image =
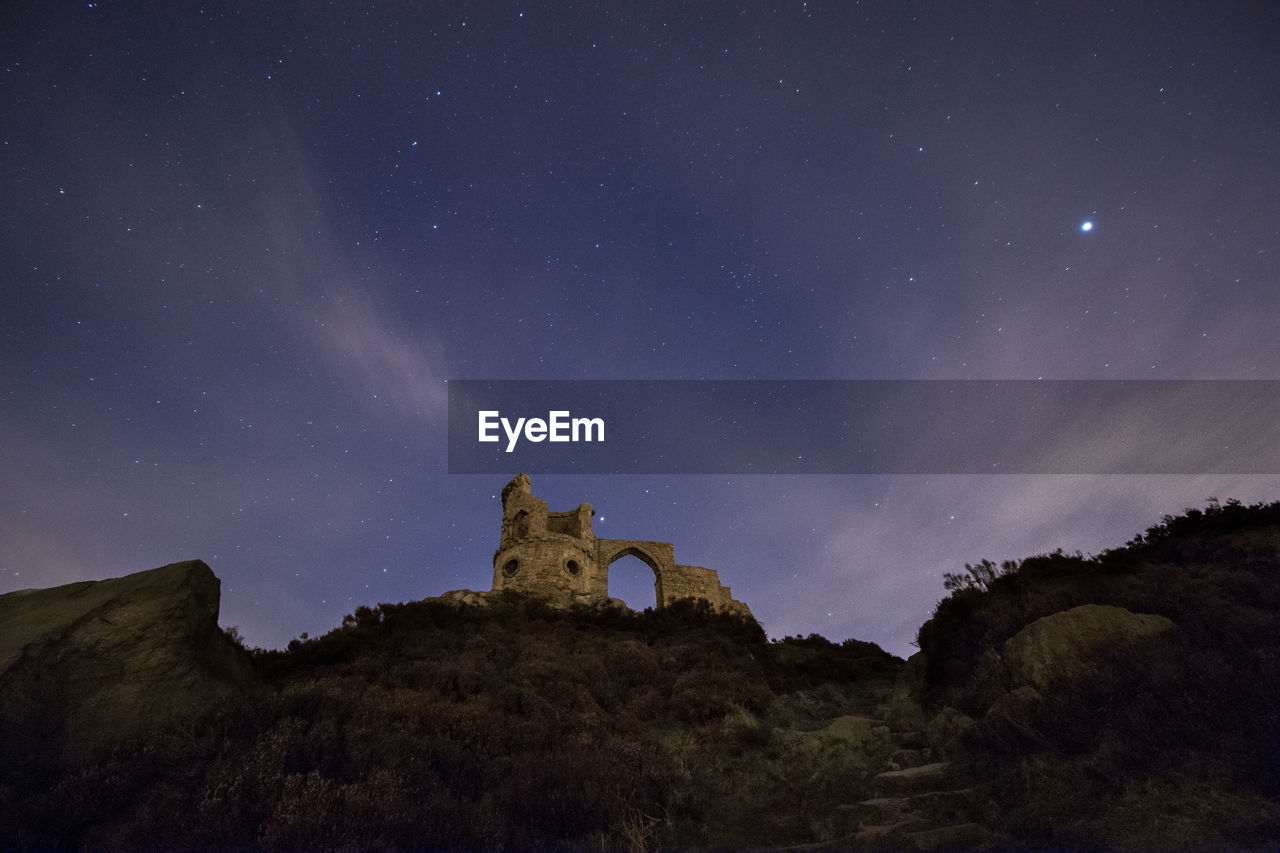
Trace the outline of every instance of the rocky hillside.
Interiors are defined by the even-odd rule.
[[[34,846],[93,846],[435,847],[449,849],[531,849],[545,846],[618,849],[784,844],[823,837],[841,805],[871,796],[870,781],[892,750],[891,732],[872,717],[902,662],[863,642],[834,645],[817,637],[770,644],[756,623],[684,604],[641,615],[615,607],[568,612],[511,594],[480,597],[471,605],[439,600],[359,609],[337,630],[282,651],[255,654],[258,683],[210,707],[206,715],[88,755],[40,778],[7,779],[0,822],[20,830],[15,840]]]
[[[969,567],[920,633],[921,652],[905,664],[867,643],[796,637],[770,642],[755,622],[686,603],[642,614],[610,605],[561,611],[515,594],[460,593],[408,604],[361,607],[325,637],[295,640],[285,652],[231,650],[208,636],[209,607],[180,606],[182,585],[162,584],[164,609],[97,603],[59,629],[20,596],[78,597],[70,588],[0,597],[0,612],[44,628],[20,635],[0,621],[5,659],[46,660],[61,673],[88,672],[76,649],[111,649],[124,660],[168,660],[160,668],[116,667],[116,687],[151,701],[133,705],[135,725],[68,740],[70,710],[97,704],[111,678],[63,680],[60,694],[32,692],[31,664],[17,683],[0,673],[0,702],[16,683],[57,710],[42,729],[29,701],[18,716],[36,741],[64,745],[0,764],[0,820],[11,846],[500,849],[936,849],[1012,847],[1254,848],[1277,839],[1277,645],[1280,640],[1280,508],[1228,505],[1168,520],[1118,550],[1090,559],[1057,554],[1008,565]],[[101,644],[66,644],[89,624],[98,632],[127,612],[146,613],[165,650],[145,647],[137,629]],[[206,689],[201,710],[168,714],[170,684]],[[168,568],[112,582],[126,587],[179,573]]]
[[[1124,546],[1090,559],[1056,553],[998,567],[986,562],[948,579],[953,591],[919,632],[920,653],[909,662],[910,679],[930,714],[953,734],[946,747],[968,774],[987,780],[990,797],[1002,804],[998,822],[1005,835],[1036,846],[1231,849],[1271,848],[1280,837],[1280,523],[1280,503],[1248,507],[1214,502],[1205,510],[1167,518]]]

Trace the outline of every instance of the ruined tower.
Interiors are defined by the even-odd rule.
[[[493,590],[511,589],[552,599],[572,600],[574,594],[589,594],[593,588],[591,580],[596,574],[596,539],[590,527],[594,511],[589,504],[582,504],[572,512],[549,512],[547,503],[531,493],[529,476],[519,473],[502,491],[503,516],[499,548],[495,554]]]
[[[653,570],[655,578],[655,605],[661,607],[680,599],[704,599],[718,609],[749,616],[749,607],[731,597],[731,590],[721,584],[715,570],[675,563],[673,544],[659,541],[598,539],[590,528],[594,511],[590,504],[580,504],[575,511],[550,512],[546,503],[532,494],[529,476],[518,473],[502,491],[503,516],[499,545],[494,557],[493,590],[512,589],[559,605],[605,600],[608,596],[608,568],[615,560],[628,555],[636,556]]]

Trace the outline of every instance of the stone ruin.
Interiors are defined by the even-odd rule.
[[[732,598],[730,588],[722,585],[715,570],[675,563],[673,545],[669,542],[596,538],[590,524],[595,513],[590,504],[580,504],[576,510],[550,513],[546,502],[532,494],[530,477],[518,473],[502,491],[503,516],[500,543],[494,557],[493,591],[514,590],[559,604],[608,600],[608,567],[619,558],[632,554],[651,567],[655,576],[655,602],[658,609],[681,599],[704,599],[718,610],[750,617],[748,605]]]

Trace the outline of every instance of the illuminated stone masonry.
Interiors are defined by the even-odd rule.
[[[719,610],[750,616],[748,605],[732,598],[730,588],[722,585],[715,570],[675,563],[673,544],[660,541],[600,539],[591,530],[592,506],[584,503],[575,510],[564,512],[549,512],[546,502],[532,494],[529,476],[518,473],[502,491],[503,516],[500,543],[494,558],[493,591],[511,589],[561,604],[608,599],[608,568],[617,559],[632,554],[648,565],[655,574],[655,604],[659,608],[681,599],[704,599]]]

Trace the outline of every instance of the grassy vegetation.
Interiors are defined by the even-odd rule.
[[[801,803],[811,770],[792,760],[763,717],[782,689],[815,720],[824,712],[846,711],[850,700],[836,690],[813,706],[799,693],[858,676],[890,680],[900,662],[867,643],[835,645],[816,637],[769,643],[758,624],[687,603],[641,614],[615,609],[564,612],[512,595],[486,609],[428,602],[360,608],[324,637],[295,641],[288,651],[255,653],[264,689],[212,709],[196,722],[90,760],[50,782],[24,786],[9,778],[0,796],[0,823],[17,830],[8,841],[32,846],[187,847],[514,849],[656,849],[659,845],[716,846],[770,839],[783,843],[812,838]]]

